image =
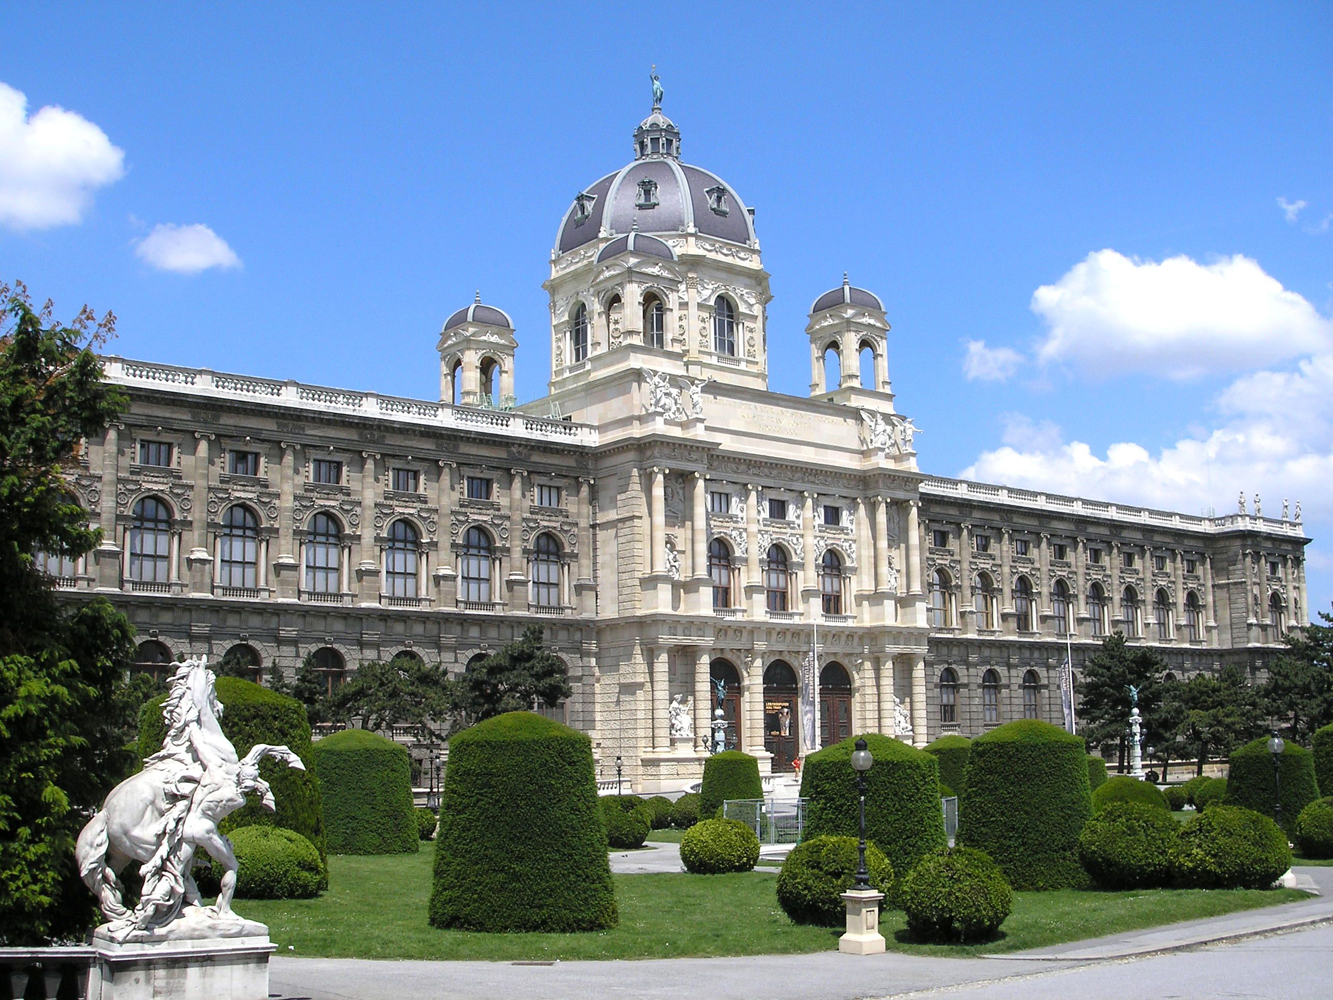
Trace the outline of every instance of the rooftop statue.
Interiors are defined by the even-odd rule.
[[[215,676],[203,657],[178,664],[162,711],[167,733],[161,750],[145,759],[143,770],[117,785],[80,834],[75,851],[77,867],[110,923],[98,931],[118,941],[154,936],[230,937],[244,921],[230,910],[239,866],[228,839],[218,831],[218,823],[245,803],[247,793],[257,793],[270,812],[276,807],[269,785],[259,776],[258,761],[271,756],[303,770],[301,759],[287,747],[257,743],[242,759],[224,734],[218,721],[224,710],[215,693]],[[225,868],[216,904],[204,909],[191,870],[199,847]],[[139,903],[131,910],[122,901],[121,871],[132,859],[141,863],[143,886]]]
[[[659,77],[655,70],[655,65],[650,75],[652,86],[653,105],[654,109],[660,109],[664,95],[664,91],[660,83]]]

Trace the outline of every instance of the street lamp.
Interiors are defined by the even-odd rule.
[[[617,775],[617,795],[619,796],[621,793],[622,757],[618,755],[615,760],[616,771]]]
[[[871,889],[866,861],[865,808],[866,786],[866,773],[873,764],[873,759],[864,738],[858,738],[855,743],[855,749],[851,756],[851,764],[856,774],[859,797],[859,827],[858,866],[854,890],[866,891]]]
[[[1274,731],[1268,743],[1268,748],[1273,760],[1275,784],[1275,821],[1281,826],[1280,774],[1280,760],[1285,748],[1285,741]]]

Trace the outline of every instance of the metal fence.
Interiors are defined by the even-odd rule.
[[[958,825],[958,797],[946,797],[941,799],[946,835],[949,846],[954,846]]]
[[[807,800],[803,798],[778,800],[768,799],[726,800],[723,805],[723,818],[734,819],[746,823],[755,833],[761,844],[796,844],[804,836]]]

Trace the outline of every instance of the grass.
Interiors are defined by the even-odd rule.
[[[651,831],[647,838],[647,842],[670,843],[680,843],[685,832],[683,829],[667,828],[669,829],[656,829]]]
[[[416,854],[364,857],[330,856],[330,891],[315,900],[237,901],[240,914],[266,923],[281,955],[378,959],[567,960],[808,953],[836,949],[840,929],[794,926],[776,904],[776,871],[710,876],[679,874],[613,875],[620,912],[620,926],[603,932],[570,934],[488,934],[434,929],[425,921],[434,851]],[[883,913],[881,925],[891,950],[915,954],[960,956],[1008,952],[1309,898],[1297,890],[1253,891],[1151,890],[1119,893],[1083,892],[1020,893],[998,940],[970,947],[921,945],[905,940],[905,918],[899,910]]]

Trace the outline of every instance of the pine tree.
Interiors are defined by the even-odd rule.
[[[455,704],[467,719],[474,723],[509,711],[534,710],[539,706],[554,707],[572,694],[565,664],[559,657],[543,648],[543,628],[539,625],[526,627],[521,638],[508,644],[499,651],[471,667],[455,681]]]
[[[1123,770],[1126,757],[1130,712],[1134,706],[1130,690],[1131,685],[1137,689],[1137,706],[1143,720],[1142,741],[1144,746],[1160,742],[1168,735],[1159,716],[1163,687],[1160,679],[1167,665],[1150,647],[1129,647],[1123,634],[1118,632],[1104,640],[1102,648],[1086,660],[1079,687],[1080,703],[1080,735],[1084,736],[1090,748],[1112,743],[1118,745],[1120,763]]]

